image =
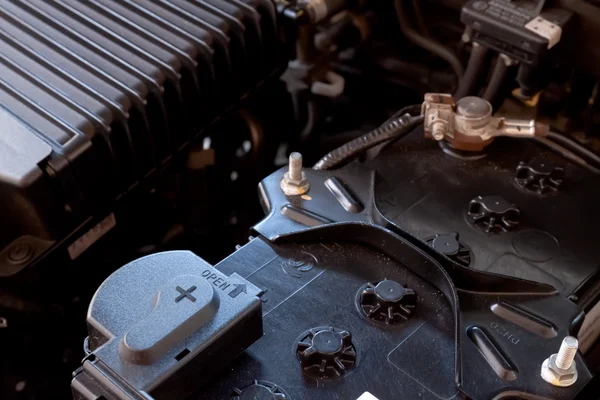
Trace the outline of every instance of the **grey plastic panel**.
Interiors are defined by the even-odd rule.
[[[219,294],[211,284],[200,276],[187,274],[177,276],[166,282],[156,295],[153,310],[130,328],[124,336],[120,344],[120,354],[121,358],[135,364],[149,364],[156,361],[172,347],[184,340],[211,320],[218,310],[220,303]]]
[[[84,362],[84,370],[112,394],[131,387],[138,393],[150,393],[171,377],[175,376],[188,362],[205,357],[218,357],[220,362],[227,362],[231,354],[237,354],[261,335],[261,318],[262,303],[259,296],[263,291],[236,274],[225,275],[189,251],[171,251],[143,257],[124,266],[111,275],[99,288],[93,298],[88,311],[89,346],[95,360]],[[109,388],[102,382],[106,370],[118,377],[120,389]],[[223,341],[231,330],[245,331],[242,337],[238,334]],[[82,383],[76,379],[73,387]],[[205,368],[213,368],[209,361]],[[204,378],[198,377],[198,383]]]
[[[18,186],[26,186],[42,176],[42,172],[37,165],[50,156],[52,150],[49,145],[41,141],[32,133],[29,128],[20,123],[11,115],[5,109],[0,107],[0,155],[0,180]]]

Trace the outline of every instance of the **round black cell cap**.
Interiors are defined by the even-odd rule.
[[[312,345],[315,350],[321,354],[326,355],[332,355],[337,353],[341,351],[343,347],[343,338],[340,333],[329,330],[325,330],[316,333],[313,338]]]
[[[395,324],[408,319],[412,313],[416,303],[417,298],[416,294],[412,289],[404,287],[399,283],[393,280],[386,279],[377,283],[373,283],[369,282],[359,289],[356,298],[356,303],[362,314],[374,322],[387,325]]]
[[[520,210],[500,196],[495,195],[489,196],[478,196],[469,202],[468,218],[472,225],[479,229],[483,230],[487,233],[493,233],[506,232],[515,228],[519,224],[520,214]]]
[[[374,290],[376,295],[382,300],[392,302],[396,302],[400,300],[404,295],[406,293],[406,289],[402,285],[395,281],[391,280],[383,280],[376,285]]]
[[[471,250],[466,245],[460,241],[458,233],[453,232],[449,233],[437,234],[436,236],[425,239],[428,245],[438,252],[445,255],[452,260],[466,267],[470,265],[472,258]]]
[[[296,350],[296,354],[301,365],[304,374],[309,377],[317,379],[331,379],[340,378],[350,370],[356,366],[357,354],[353,344],[351,334],[347,331],[330,327],[317,327],[303,333],[298,340]]]
[[[441,235],[434,238],[431,245],[437,252],[447,255],[452,255],[457,254],[460,249],[460,245],[457,239],[454,235]]]

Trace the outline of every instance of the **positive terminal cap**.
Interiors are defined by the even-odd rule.
[[[219,295],[211,284],[201,277],[196,275],[179,275],[164,285],[155,296],[152,311],[131,328],[124,336],[119,347],[120,357],[127,361],[136,364],[152,364],[179,343],[212,319],[218,310],[220,303]]]

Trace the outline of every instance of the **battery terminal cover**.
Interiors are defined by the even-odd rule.
[[[193,390],[255,341],[262,336],[262,303],[259,297],[262,291],[235,273],[228,277],[189,251],[171,251],[152,255],[133,261],[115,272],[100,286],[91,303],[88,312],[89,347],[92,354],[84,362],[83,371],[73,379],[74,398],[89,399],[86,393],[93,392],[85,382],[93,381],[111,394],[128,393],[133,387],[137,393],[148,393],[157,398],[167,398],[175,392],[182,394]],[[118,375],[116,387],[100,384],[108,370]],[[137,398],[129,392],[129,398]]]

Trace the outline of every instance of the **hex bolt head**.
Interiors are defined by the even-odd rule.
[[[310,184],[302,168],[302,155],[297,152],[292,152],[289,157],[289,163],[288,172],[285,173],[283,178],[280,183],[281,190],[288,196],[299,195],[305,194],[310,188]]]
[[[564,338],[558,353],[552,355],[542,363],[541,374],[542,378],[552,385],[560,387],[565,387],[573,385],[576,381],[578,376],[576,366],[576,362],[574,361],[578,348],[578,342],[576,338],[571,336],[568,336]]]

